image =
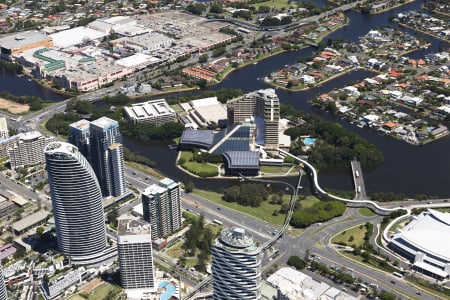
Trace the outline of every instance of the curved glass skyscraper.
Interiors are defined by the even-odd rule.
[[[244,229],[240,228],[227,228],[220,234],[212,248],[212,273],[214,294],[213,300],[256,300],[261,299],[261,294],[260,290],[261,282],[261,248],[255,244],[252,237],[246,233]]]
[[[101,190],[95,174],[87,160],[81,155],[76,147],[68,143],[60,142],[52,142],[44,149],[47,169],[56,228],[58,246],[60,251],[71,257],[72,261],[82,262],[92,260],[101,255],[106,247],[106,235],[103,211]]]

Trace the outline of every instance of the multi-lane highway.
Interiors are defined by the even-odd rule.
[[[359,215],[355,209],[348,209],[344,216],[320,225],[313,225],[298,236],[285,235],[274,244],[281,254],[277,257],[276,262],[283,262],[293,255],[303,256],[307,250],[318,256],[322,261],[335,266],[349,270],[356,276],[361,278],[364,282],[375,283],[384,289],[399,293],[410,299],[418,298],[415,294],[417,289],[411,286],[404,281],[383,272],[371,269],[356,262],[350,260],[338,254],[330,244],[330,240],[333,235],[346,228],[369,221],[375,224],[379,222],[380,217],[376,216],[368,218]],[[262,244],[272,239],[271,233],[280,228],[237,211],[220,206],[215,203],[191,194],[185,194],[182,198],[184,208],[198,214],[202,214],[209,220],[217,219],[223,222],[225,226],[237,225],[244,228],[254,236],[255,240]],[[31,129],[38,130],[38,123],[42,120],[51,116],[55,113],[65,110],[65,101],[54,105],[48,109],[21,117],[17,122],[11,122],[13,128],[22,131],[26,131]],[[0,182],[5,188],[16,192],[30,199],[41,199],[42,203],[50,208],[51,204],[47,197],[42,196],[23,186],[6,178],[0,177]],[[129,167],[126,171],[126,180],[140,190],[157,181],[146,174]],[[406,208],[429,206],[435,206],[450,205],[447,199],[435,199],[426,201],[405,201],[384,205],[384,207],[393,210],[397,209],[402,206]],[[357,170],[359,179],[355,181],[355,186],[362,186],[357,200],[367,199],[361,169],[352,165],[354,175]],[[124,213],[132,209],[140,200],[137,200],[131,203],[127,203],[120,208],[120,213]],[[423,292],[419,299],[434,299],[436,298]],[[270,262],[266,256],[265,263],[273,263],[275,259]],[[165,262],[174,267],[173,262]]]

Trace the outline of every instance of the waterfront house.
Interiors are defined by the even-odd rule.
[[[314,77],[306,74],[305,74],[300,77],[301,81],[302,79],[303,84],[307,85],[310,84],[314,84],[315,82],[315,81]]]

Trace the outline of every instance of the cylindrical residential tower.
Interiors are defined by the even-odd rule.
[[[246,233],[244,229],[240,228],[229,228],[222,231],[212,248],[212,272],[214,293],[213,300],[241,300],[245,299],[257,300],[261,298],[260,285],[261,287],[261,248],[255,244],[252,237]]]
[[[68,143],[60,142],[52,142],[45,147],[45,156],[56,228],[58,246],[60,251],[71,257],[72,261],[79,263],[87,262],[101,255],[106,247],[106,235],[100,186],[93,170],[87,160],[81,155],[76,147]]]

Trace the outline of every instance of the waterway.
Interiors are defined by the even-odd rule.
[[[68,97],[54,92],[41,86],[29,77],[22,75],[17,75],[14,73],[3,68],[0,68],[0,92],[7,92],[14,95],[19,96],[29,95],[30,96],[37,96],[46,101],[53,102],[61,101],[68,98]]]
[[[366,129],[359,128],[324,112],[313,109],[308,102],[312,96],[326,92],[337,87],[344,86],[350,81],[360,80],[371,75],[366,71],[359,70],[340,77],[311,90],[298,92],[290,92],[278,88],[277,93],[282,103],[289,103],[299,110],[319,115],[325,120],[338,122],[348,129],[375,144],[384,154],[385,160],[384,164],[372,170],[363,170],[367,193],[382,192],[391,192],[404,193],[410,196],[418,194],[425,194],[433,196],[446,197],[450,196],[450,177],[447,172],[450,168],[450,159],[447,155],[450,148],[450,138],[445,138],[420,147],[411,145],[385,136],[380,136]],[[314,52],[314,48],[307,48],[296,51],[287,52],[235,71],[213,89],[224,88],[240,88],[245,92],[268,87],[261,79],[270,73],[303,57],[309,56]],[[424,0],[419,0],[387,12],[376,15],[364,15],[353,12],[345,12],[350,19],[349,25],[334,32],[328,38],[343,38],[349,41],[355,42],[370,30],[387,25],[398,27],[395,23],[390,22],[389,18],[404,10],[419,10]],[[178,153],[174,150],[168,150],[167,144],[158,142],[140,143],[125,138],[124,143],[129,149],[148,157],[156,162],[156,168],[168,176],[181,181],[190,177],[175,167],[175,158]],[[354,189],[349,165],[347,170],[331,170],[319,173],[319,181],[324,188],[341,189],[350,190]],[[1,76],[0,90],[4,90],[6,85],[7,90],[15,94],[20,94],[25,90],[29,94],[49,92],[38,88],[26,79],[6,77],[7,82]],[[446,45],[442,41],[402,28],[411,34],[425,38],[433,44],[427,49],[421,49],[407,56],[416,58],[421,57],[427,53],[438,51],[439,47]],[[215,190],[219,188],[228,186],[232,180],[206,180],[195,178],[188,178],[193,181],[196,187]],[[9,80],[17,86],[14,90],[10,88]],[[56,99],[56,94],[52,93],[51,98]],[[308,182],[304,182],[303,186],[308,186]],[[322,0],[318,5],[324,5]],[[31,87],[37,89],[31,92]]]

